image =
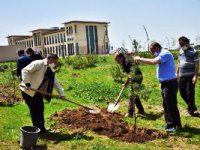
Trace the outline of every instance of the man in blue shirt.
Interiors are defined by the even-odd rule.
[[[199,116],[199,113],[197,112],[197,108],[195,105],[195,84],[197,81],[199,69],[199,64],[198,51],[191,47],[189,43],[190,43],[189,39],[183,36],[179,38],[179,43],[181,48],[180,51],[179,59],[179,63],[177,71],[177,75],[179,79],[179,88],[180,94],[181,96],[188,106],[187,109],[188,113],[192,116]]]
[[[137,61],[152,65],[157,65],[157,76],[158,80],[161,84],[161,90],[163,102],[164,114],[166,123],[166,127],[165,128],[167,132],[174,132],[177,130],[181,130],[182,128],[179,111],[177,105],[177,98],[178,84],[175,73],[175,67],[173,55],[168,51],[166,50],[162,50],[162,48],[160,44],[156,42],[153,42],[150,46],[151,51],[156,57],[152,59],[146,58],[142,58],[138,56],[134,57],[134,61],[139,62]]]
[[[25,67],[32,62],[32,59],[28,56],[25,55],[24,50],[19,50],[17,51],[19,58],[17,60],[17,75],[20,80],[22,80],[21,75],[21,70]]]

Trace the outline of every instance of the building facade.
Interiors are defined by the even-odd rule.
[[[9,46],[10,45],[14,45],[23,44],[26,48],[29,47],[40,50],[42,52],[43,56],[45,56],[50,53],[54,53],[58,54],[59,57],[74,55],[100,54],[105,54],[109,53],[109,47],[108,26],[109,22],[84,21],[70,21],[63,23],[64,27],[61,28],[57,27],[53,27],[49,29],[37,29],[32,31],[32,36],[12,35],[7,37]]]

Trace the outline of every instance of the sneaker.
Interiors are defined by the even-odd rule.
[[[171,133],[175,133],[176,129],[173,127],[165,129],[167,131],[165,132]]]

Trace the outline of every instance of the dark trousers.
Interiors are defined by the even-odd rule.
[[[142,104],[138,95],[130,95],[129,104],[128,112],[130,116],[131,115],[132,117],[134,110],[135,112],[134,108],[135,110],[135,104],[138,109],[138,112],[144,112],[144,108],[143,108]]]
[[[188,107],[187,110],[192,113],[197,110],[197,107],[195,105],[195,84],[192,84],[192,80],[193,76],[189,76],[191,77],[180,77],[179,80],[179,88],[180,94],[183,99],[186,103]]]
[[[23,99],[24,99],[29,108],[30,112],[33,125],[34,126],[35,126],[41,129],[41,133],[43,131],[45,131],[44,122],[44,107],[43,98],[41,94],[36,92],[36,93],[33,98],[27,94],[23,92],[22,93]]]
[[[176,126],[181,127],[181,124],[179,111],[177,105],[177,96],[178,86],[178,82],[175,80],[170,80],[172,81],[167,81],[161,82],[161,92],[163,100],[163,104],[165,120],[167,124],[168,125],[172,125],[176,127]]]

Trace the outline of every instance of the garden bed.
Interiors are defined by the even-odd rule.
[[[90,130],[97,134],[106,136],[113,139],[118,140],[124,141],[129,143],[134,142],[142,143],[150,140],[154,140],[160,138],[165,138],[168,136],[167,135],[156,130],[137,127],[135,133],[133,125],[127,123],[122,120],[124,116],[120,114],[116,113],[109,113],[105,110],[102,110],[100,114],[91,114],[87,112],[86,112],[82,109],[74,110],[66,109],[61,112],[55,113],[52,117],[56,122],[56,126],[59,127],[66,128],[74,130],[75,129],[80,129],[84,131],[86,130]]]
[[[17,102],[21,101],[22,99],[20,94],[19,93],[19,89],[16,89],[15,93],[14,90],[14,89],[11,85],[7,84],[0,84],[0,105],[12,105],[16,103]],[[16,88],[18,88],[17,86]]]

